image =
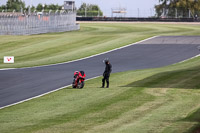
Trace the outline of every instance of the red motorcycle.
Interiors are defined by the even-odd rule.
[[[85,71],[82,71],[78,72],[80,71],[75,71],[74,73],[74,77],[72,85],[73,88],[83,88],[84,86],[84,81],[86,76],[84,72]]]

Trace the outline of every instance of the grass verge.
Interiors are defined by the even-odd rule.
[[[111,87],[107,89],[98,88],[101,86],[101,78],[97,78],[86,82],[85,88],[81,90],[79,89],[66,88],[57,92],[14,106],[0,110],[0,129],[1,133],[25,133],[29,132],[36,133],[44,133],[49,132],[58,133],[62,132],[71,133],[113,133],[130,133],[135,132],[139,133],[152,132],[156,133],[165,132],[167,133],[172,132],[188,132],[188,133],[197,131],[199,128],[200,119],[199,115],[200,105],[200,85],[199,81],[200,77],[200,61],[199,57],[186,62],[160,68],[125,72],[112,74],[111,79]]]

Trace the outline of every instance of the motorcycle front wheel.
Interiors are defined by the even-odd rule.
[[[75,81],[75,79],[74,79],[72,84],[72,88],[76,88]]]
[[[79,88],[82,89],[83,88],[85,83],[84,82],[83,80],[80,84],[79,82]]]

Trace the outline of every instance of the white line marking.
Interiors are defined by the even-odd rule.
[[[4,69],[0,69],[0,71],[7,70],[12,70],[17,68],[6,68]]]
[[[142,42],[147,41],[151,39],[153,39],[157,37],[160,37],[158,36],[154,36],[137,42],[136,43],[128,44],[128,45],[113,49],[114,50],[111,50],[101,53],[86,57],[79,59],[66,62],[55,64],[46,65],[38,66],[31,67],[17,68],[10,68],[0,69],[0,71],[3,70],[1,71],[5,70],[3,71],[7,70],[20,69],[38,68],[41,67],[54,66],[64,64],[66,64],[82,60],[90,58],[104,54],[108,53],[121,49],[134,45],[138,44]]]
[[[200,54],[197,55],[187,59],[180,62],[177,63],[183,63],[187,61],[195,58],[200,56]],[[177,64],[176,62],[175,64]]]
[[[71,85],[73,84],[69,85],[53,90],[46,93],[40,94],[42,95],[35,96],[31,98],[26,99],[15,103],[11,104],[1,107],[0,106],[0,110],[5,108],[9,107],[22,103],[29,101],[33,99],[35,99],[46,95],[60,90],[68,87],[73,86]],[[86,80],[86,81],[94,79],[99,77],[101,76],[97,76],[92,78]]]

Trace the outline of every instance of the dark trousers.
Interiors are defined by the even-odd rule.
[[[105,80],[107,84],[107,88],[109,88],[109,75],[105,75],[102,80],[102,87],[106,86],[105,85]]]

